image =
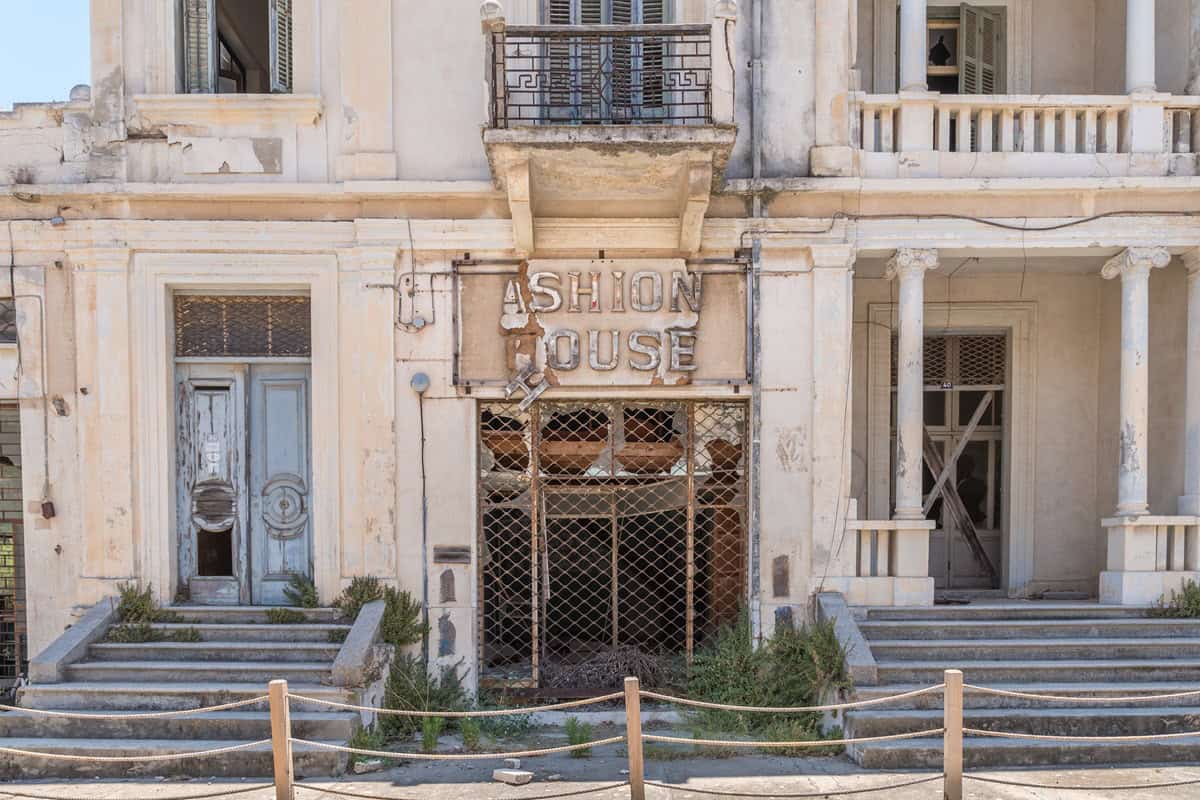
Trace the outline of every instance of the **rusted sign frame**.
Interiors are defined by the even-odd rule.
[[[452,351],[452,385],[464,388],[468,393],[475,387],[489,387],[502,388],[509,385],[510,380],[464,379],[461,373],[461,350],[463,339],[462,323],[463,319],[461,281],[464,277],[475,275],[519,275],[520,259],[490,259],[484,260],[456,259],[451,262],[452,301],[451,306]],[[744,278],[745,309],[744,334],[745,339],[744,374],[735,378],[709,379],[700,378],[689,381],[692,386],[734,386],[751,385],[754,381],[754,318],[756,311],[753,297],[754,265],[748,260],[736,258],[684,262],[687,267],[706,275],[738,275]],[[606,388],[638,388],[626,386]],[[734,265],[733,269],[722,268]]]

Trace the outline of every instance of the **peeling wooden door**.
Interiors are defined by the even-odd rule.
[[[246,466],[246,367],[241,365],[181,364],[176,367],[177,433],[177,537],[180,583],[186,586],[194,603],[233,604],[249,602],[246,533],[248,501]]]
[[[311,577],[311,510],[309,432],[309,365],[288,363],[284,364],[256,364],[251,367],[250,390],[250,531],[251,597],[254,604],[276,604],[287,603],[283,593],[293,573]]]

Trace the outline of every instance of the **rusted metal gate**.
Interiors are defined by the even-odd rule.
[[[485,685],[566,690],[610,689],[625,674],[637,674],[650,684],[665,677],[720,625],[735,618],[747,597],[746,405],[739,402],[685,401],[593,401],[585,402],[537,402],[525,413],[514,403],[479,404],[480,466],[479,501],[479,615],[481,676]]]

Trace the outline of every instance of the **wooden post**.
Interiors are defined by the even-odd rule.
[[[944,800],[962,800],[963,744],[963,674],[959,669],[944,670]]]
[[[643,744],[640,711],[640,686],[638,677],[627,677],[624,681],[626,721],[626,737],[629,765],[630,800],[645,800]]]
[[[293,766],[291,740],[290,712],[288,698],[288,685],[286,680],[271,680],[268,689],[275,790],[276,800],[293,800]]]

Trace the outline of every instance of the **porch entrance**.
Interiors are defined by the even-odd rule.
[[[180,587],[185,587],[192,603],[284,605],[284,590],[293,575],[312,576],[309,422],[310,371],[309,304],[307,296],[180,296],[176,298],[177,536]]]
[[[930,537],[930,573],[937,589],[999,589],[1002,572],[1005,486],[1004,453],[1006,439],[1007,337],[1004,333],[937,333],[924,337],[924,403],[925,449],[923,485],[925,515],[939,524]],[[893,357],[892,383],[894,388],[896,371]]]
[[[732,402],[537,402],[524,412],[516,403],[482,403],[479,407],[480,454],[479,525],[480,659],[483,685],[575,692],[613,689],[625,675],[637,674],[650,685],[661,685],[719,625],[735,620],[746,601],[747,571],[745,452],[746,405]]]

